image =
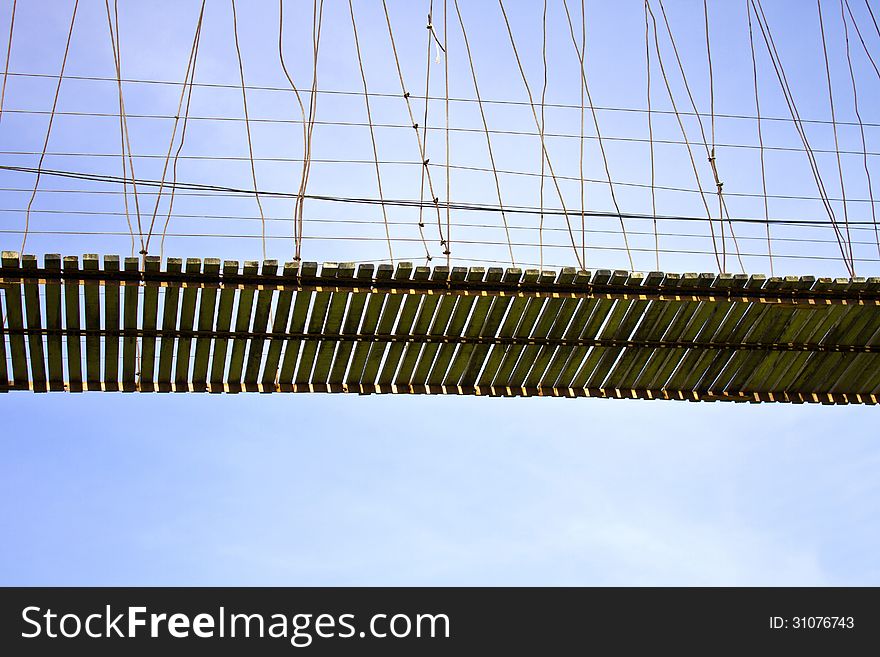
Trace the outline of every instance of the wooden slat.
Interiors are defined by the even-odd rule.
[[[25,278],[24,287],[25,314],[28,329],[32,332],[28,334],[28,359],[30,363],[30,373],[33,392],[44,392],[48,390],[46,375],[46,369],[45,352],[41,333],[42,327],[42,314],[41,310],[39,284],[35,279]],[[37,270],[37,258],[32,255],[22,255],[22,267],[26,274]]]
[[[244,380],[245,384],[256,384],[263,364],[265,339],[260,337],[254,337],[250,342],[247,357]],[[265,332],[269,321],[273,297],[275,291],[271,288],[264,288],[257,293],[257,300],[252,329],[255,334]],[[264,260],[262,266],[263,275],[275,276],[277,272],[278,264],[277,260]]]
[[[559,372],[553,384],[560,387],[568,387],[591,348],[583,345],[575,347],[563,349],[556,355],[548,368],[550,372]],[[613,307],[615,300],[605,299],[593,300],[591,307],[582,309],[590,313],[583,315],[583,324],[577,338],[595,338],[602,324]],[[613,273],[609,270],[598,270],[593,275],[592,284],[597,285],[607,284],[611,279]],[[547,382],[551,381],[550,377],[545,377]]]
[[[321,334],[326,320],[332,293],[323,291],[315,293],[308,323],[308,333],[317,335]],[[305,339],[302,344],[300,358],[294,382],[305,384],[310,383],[318,346],[318,339]],[[335,277],[338,270],[338,263],[332,262],[323,264],[321,268],[321,277]]]
[[[492,297],[486,296],[477,299],[466,328],[463,334],[468,337],[486,336],[486,326],[494,300]],[[476,348],[480,345],[470,344],[461,344],[451,364],[444,380],[445,385],[458,385],[470,363]],[[491,267],[486,271],[485,280],[491,283],[502,281],[504,272],[503,268]],[[497,323],[494,329],[488,329],[493,331],[497,329]],[[497,322],[500,324],[500,317]]]
[[[0,392],[7,393],[6,386],[11,384],[7,362],[6,330],[6,321],[3,309],[4,302],[0,301],[0,385],[3,389]],[[0,285],[0,291],[5,296],[6,285]]]
[[[402,389],[412,383],[412,379],[421,351],[422,345],[416,341],[406,345],[395,379],[395,384]],[[431,295],[423,299],[411,333],[415,336],[423,336],[427,334],[432,324],[442,297],[438,295]],[[431,281],[447,281],[451,271],[445,266],[436,266],[431,273]]]
[[[344,382],[354,344],[350,341],[343,341],[337,347],[327,382],[332,385],[338,385]],[[342,333],[349,336],[357,335],[368,294],[352,293],[351,297],[342,327]],[[374,266],[370,264],[360,264],[357,271],[357,281],[367,285],[373,277]]]
[[[281,355],[285,342],[283,338],[271,338],[269,343],[261,380],[265,384],[272,384],[276,382]],[[282,333],[286,331],[290,320],[290,314],[293,296],[293,290],[285,289],[278,292],[278,298],[274,315],[272,330],[277,333]],[[299,272],[299,262],[286,262],[283,269],[283,276],[287,281],[296,278]]]
[[[437,336],[443,336],[452,318],[454,310],[459,299],[452,295],[444,295],[441,299],[433,319],[426,335]],[[411,378],[411,385],[424,385],[427,381],[440,345],[435,342],[426,344],[422,347]],[[454,283],[464,281],[469,271],[464,267],[453,267],[449,274],[449,281]]]
[[[877,354],[845,354],[841,367],[842,371],[830,387],[831,392],[836,393],[856,392],[865,389],[864,385],[867,381],[871,373],[876,371],[877,359],[871,357]],[[880,346],[880,322],[876,321],[869,323],[875,331],[863,343],[870,346]],[[880,277],[872,277],[867,279],[867,289],[880,289]]]
[[[295,292],[289,333],[300,333],[304,332],[313,293],[307,290]],[[286,341],[281,368],[278,379],[280,383],[291,383],[293,379],[302,341],[298,338],[290,338]],[[318,269],[317,263],[311,262],[303,262],[300,269],[300,277],[308,279],[316,276]]]
[[[420,304],[426,297],[416,294],[407,294],[397,324],[394,330],[394,335],[409,335],[412,330]],[[393,381],[405,347],[403,343],[397,342],[389,345],[386,357],[376,382],[381,385],[390,385]],[[431,269],[425,266],[415,267],[412,278],[416,281],[424,281],[430,279]],[[380,319],[380,328],[382,323]]]
[[[323,331],[330,336],[340,333],[345,312],[349,297],[349,292],[332,292]],[[312,382],[318,385],[327,385],[333,360],[337,342],[328,340],[319,344],[312,378]],[[354,279],[355,269],[354,263],[339,263],[336,272],[336,277],[341,281],[349,282]]]
[[[375,332],[376,335],[390,335],[397,321],[404,295],[400,293],[393,293],[386,296]],[[384,342],[374,342],[369,348],[361,379],[367,382],[373,382],[377,379],[382,361],[388,344]],[[413,272],[413,265],[409,262],[402,262],[397,265],[393,278],[400,283],[401,288],[406,289]]]
[[[492,297],[491,305],[483,325],[479,330],[479,335],[484,338],[496,335],[507,310],[512,301],[512,297]],[[485,365],[487,357],[492,346],[488,344],[480,344],[474,346],[468,359],[459,384],[465,386],[473,386]],[[509,268],[501,274],[501,280],[506,283],[517,283],[522,275],[522,270],[518,268]],[[498,276],[497,269],[490,268],[487,275],[488,279],[493,280]]]
[[[183,290],[178,324],[180,331],[191,331],[195,325],[195,315],[199,292],[199,287],[195,285],[187,285]],[[177,351],[175,367],[175,381],[182,384],[191,380],[190,374],[192,337],[182,335],[177,342]],[[189,274],[198,274],[201,270],[202,265],[200,258],[187,258],[185,262],[185,272]]]
[[[101,339],[97,333],[87,334],[85,341],[86,347],[86,386],[88,390],[101,390]],[[95,279],[84,279],[83,291],[84,299],[85,323],[86,329],[90,331],[99,331],[101,326],[100,284]],[[83,254],[83,270],[89,272],[95,272],[99,270],[99,260],[97,254]]]
[[[141,343],[141,355],[139,373],[140,386],[142,390],[155,390],[156,338],[152,335],[145,333]],[[142,326],[146,332],[156,329],[158,320],[158,309],[159,287],[158,283],[147,280],[144,287],[144,298],[142,316]],[[160,258],[156,256],[145,256],[144,261],[145,274],[154,274],[160,270]]]
[[[242,336],[233,338],[226,381],[233,386],[241,383],[244,361],[248,340]],[[250,329],[254,302],[255,288],[241,288],[238,292],[238,301],[236,313],[235,332],[246,332]],[[259,270],[259,263],[255,261],[245,261],[243,267],[243,275],[255,276]]]
[[[114,391],[119,390],[119,355],[120,337],[112,335],[106,335],[104,339],[104,373],[103,378],[105,390]],[[110,280],[109,275],[104,287],[104,327],[109,331],[118,331],[120,324],[120,287],[118,282]],[[118,255],[106,255],[104,259],[104,270],[111,274],[120,270],[120,260]]]
[[[175,336],[166,333],[160,338],[158,373],[157,380],[160,392],[170,390],[170,384],[172,376],[172,367],[174,354]],[[180,283],[174,282],[164,287],[164,294],[162,320],[162,327],[164,331],[173,332],[177,327],[179,311],[180,291]],[[167,271],[172,274],[178,274],[182,271],[183,261],[179,258],[168,258],[166,265]]]
[[[65,278],[64,283],[65,311],[65,326],[70,331],[67,336],[68,389],[73,392],[81,392],[83,388],[82,367],[82,339],[77,332],[81,327],[80,314],[80,287],[79,280],[74,277],[79,268],[78,258],[74,256],[64,256],[63,261],[63,270],[67,275],[74,274]]]
[[[512,375],[512,381],[518,384],[531,381],[539,380],[543,372],[536,372],[530,376],[531,372],[539,367],[543,369],[537,361],[539,354],[544,353],[548,362],[552,348],[539,345],[527,345],[523,349]],[[566,302],[573,302],[577,300],[558,298],[551,298],[546,300],[537,323],[531,333],[532,337],[542,339],[549,336],[553,328],[559,321],[564,308],[570,308],[573,313],[575,303],[569,303],[567,307]],[[556,277],[553,285],[565,288],[573,282],[577,272],[575,268],[563,268]]]
[[[508,345],[494,344],[489,351],[484,364],[475,385],[491,386],[496,378],[500,367],[507,352]],[[512,337],[521,321],[531,299],[524,297],[517,297],[512,300],[503,322],[496,335],[506,338]],[[526,269],[521,278],[524,283],[533,284],[539,280],[541,273],[539,269]]]
[[[436,385],[446,383],[446,375],[456,350],[464,346],[451,343],[441,344],[426,381],[431,385]],[[446,337],[456,337],[461,336],[471,311],[477,300],[477,297],[460,297],[456,305],[445,331]],[[484,267],[470,267],[464,278],[469,282],[474,283],[482,281],[486,273]]]
[[[380,317],[381,309],[388,294],[382,293],[370,294],[359,332],[361,336],[374,335]],[[355,384],[360,382],[370,347],[369,342],[358,342],[354,349],[346,378],[346,384]],[[393,271],[392,265],[383,265],[378,266],[376,273],[376,278],[382,280],[392,279]]]
[[[198,314],[197,327],[200,332],[211,332],[214,328],[215,315],[217,303],[218,288],[212,284],[202,288],[198,300]],[[192,379],[193,384],[203,388],[207,382],[208,371],[210,360],[211,344],[212,340],[209,336],[200,335],[196,340]],[[203,272],[208,275],[216,275],[220,273],[221,261],[215,258],[205,258],[203,265]]]
[[[47,281],[45,286],[46,302],[46,326],[50,333],[46,336],[48,371],[48,382],[49,390],[56,391],[64,390],[63,341],[60,331],[63,325],[62,320],[61,286],[60,281]],[[44,266],[47,271],[61,273],[61,256],[57,254],[46,254],[44,258]],[[0,380],[4,380],[1,372]]]
[[[216,337],[214,343],[211,364],[210,383],[215,384],[221,384],[225,382],[229,338],[223,337]],[[234,286],[229,285],[221,288],[216,321],[216,328],[218,332],[230,330],[234,305],[236,290]],[[232,260],[224,260],[223,265],[223,275],[236,275],[239,270],[239,262]]]
[[[122,356],[122,390],[127,391],[134,391],[136,383],[137,361],[137,350],[138,338],[133,335],[123,337]],[[138,281],[133,281],[123,284],[123,328],[128,331],[135,331],[138,327],[137,315],[140,295],[140,286]],[[139,271],[139,260],[134,257],[125,257],[123,266],[125,271],[131,273]]]
[[[26,341],[23,334],[10,332],[9,339],[14,383],[18,386],[27,385],[29,381]],[[4,283],[8,328],[12,331],[20,331],[24,328],[23,319],[21,284],[17,281]],[[19,264],[19,256],[17,252],[3,251],[2,256],[2,268],[17,268]]]

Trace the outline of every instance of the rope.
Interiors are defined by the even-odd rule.
[[[308,134],[307,117],[305,108],[300,91],[294,83],[292,77],[288,71],[284,57],[283,46],[283,12],[284,0],[279,0],[279,26],[278,47],[280,64],[283,72],[289,83],[295,95],[301,111],[303,136],[303,164],[301,170],[301,175],[299,192],[294,205],[293,216],[294,220],[293,223],[295,243],[299,243],[299,224],[298,220],[299,212],[299,207],[302,201],[302,195],[303,191],[302,182],[305,169],[305,157],[309,146]]]
[[[71,41],[79,0],[74,0],[74,4],[59,76],[54,95],[53,103],[41,155],[36,170],[36,176],[32,193],[27,206],[24,231],[20,252],[24,253],[28,235],[30,214],[33,203],[37,193],[42,171],[42,165],[44,160],[50,137],[55,113],[59,97]]]
[[[419,125],[416,121],[412,107],[409,93],[406,88],[399,59],[387,5],[383,0],[383,7],[390,41],[400,82],[401,92],[405,101],[411,125],[414,131],[420,158],[421,175],[420,188],[420,200],[424,201],[424,189],[426,174],[432,199],[436,199],[433,190],[433,184],[428,167],[428,159],[426,155],[426,131],[424,135],[425,142],[419,134]],[[419,209],[418,227],[425,251],[426,262],[430,262],[432,258],[424,233],[424,208]],[[430,51],[431,39],[429,34],[427,51],[426,96],[427,96],[430,73]],[[443,244],[442,228],[440,224],[440,213],[439,206],[436,206],[437,218],[441,244]],[[423,126],[427,126],[428,104],[426,100]],[[428,20],[428,29],[431,30],[431,14],[429,9]]]
[[[545,128],[545,108],[548,77],[547,72],[547,13],[548,5],[547,0],[543,0],[542,25],[542,69],[543,73],[541,98],[540,127],[542,133]],[[539,257],[540,269],[543,269],[543,239],[544,217],[543,209],[544,202],[545,161],[543,148],[539,151],[540,165],[539,206],[541,210],[539,221]]]
[[[572,43],[579,60],[585,93],[590,106],[598,144],[603,163],[612,202],[620,217],[620,222],[624,244],[627,250],[631,270],[635,269],[632,257],[629,253],[629,245],[627,232],[617,199],[601,132],[596,110],[592,108],[593,104],[584,63],[586,51],[578,48],[575,36],[572,18],[568,6],[567,0],[562,0],[567,19]]]
[[[185,84],[181,88],[181,92],[176,115],[163,167],[160,186],[156,197],[146,242],[144,246],[144,255],[147,254],[163,191],[165,179],[170,161],[177,130],[187,88]],[[195,59],[197,54],[206,0],[203,0],[201,5],[191,49],[188,60],[184,78],[185,82],[194,75]],[[187,100],[186,110],[188,116],[189,104]],[[175,157],[175,167],[177,162],[177,157]],[[172,208],[169,207],[169,215]],[[190,87],[190,98],[192,88]],[[180,150],[176,152],[179,156]]]
[[[805,148],[810,166],[820,195],[838,241],[843,261],[850,276],[855,276],[853,264],[848,259],[844,238],[839,229],[833,208],[829,201],[815,157],[799,119],[799,113],[793,97],[766,18],[760,0],[750,0],[772,63],[778,80],[796,128]]]
[[[454,0],[454,4],[461,30],[474,85],[475,94],[478,100],[478,105],[486,139],[487,148],[495,184],[499,207],[503,207],[499,176],[494,156],[490,134],[484,108],[482,104],[474,63],[466,30],[460,10],[458,0]],[[516,263],[510,239],[509,228],[505,212],[501,210],[501,216],[507,238],[511,264],[515,267]],[[583,189],[583,181],[581,184]]]
[[[17,0],[13,0],[10,22],[9,34],[7,44],[6,55],[2,85],[2,90],[0,90],[0,121],[2,121],[2,117],[8,74],[9,76],[9,67],[15,22],[15,16],[17,4]]]
[[[655,269],[660,270],[658,226],[656,216],[655,162],[653,136],[653,124],[651,108],[651,66],[649,28],[649,17],[648,0],[644,1],[646,61],[646,81],[647,117],[649,140],[650,183],[652,216],[654,214],[653,224],[655,247]]]
[[[241,82],[241,87],[247,140],[250,159],[250,165],[253,182],[255,190],[258,186],[256,177],[255,164],[253,157],[253,149],[248,110],[243,63],[238,36],[235,0],[231,0],[234,42],[236,51]],[[255,191],[254,193],[260,216],[264,216],[262,205],[260,198],[259,193]],[[263,240],[262,251],[263,259],[266,259],[267,255],[265,241],[265,223],[262,227],[262,236]]]
[[[105,6],[112,52],[117,82],[117,94],[118,98],[120,138],[121,144],[120,149],[123,177],[126,177],[126,155],[128,155],[129,166],[132,176],[132,180],[136,179],[131,154],[130,138],[128,129],[121,78],[121,47],[119,37],[118,3],[114,2],[114,13],[112,18],[111,15],[109,1],[105,0]],[[139,238],[141,245],[141,250],[144,250],[143,234],[139,206],[139,199],[135,182],[132,182],[138,225]],[[135,241],[129,211],[128,197],[127,192],[124,197],[124,205],[126,212],[126,219],[131,235],[131,252],[134,257]],[[124,191],[128,187],[124,185]]]
[[[444,253],[447,257],[447,266],[450,266],[451,250],[451,217],[449,203],[451,200],[451,170],[449,166],[450,161],[449,98],[449,72],[448,61],[449,61],[447,49],[448,45],[448,31],[447,27],[448,7],[448,0],[444,0],[443,28],[444,32],[442,49],[444,56],[445,118],[445,161],[447,165],[445,169],[446,177],[446,197],[447,201],[446,212],[446,243]]]
[[[721,232],[722,254],[722,271],[726,270],[726,242],[724,233],[723,210],[723,185],[718,176],[715,148],[715,119],[714,96],[714,78],[712,60],[708,8],[708,0],[703,0],[706,51],[708,67],[709,85],[711,131],[711,151],[709,155],[709,163],[712,168],[715,181],[718,200],[719,221]]]
[[[543,132],[540,125],[536,111],[532,93],[526,77],[507,15],[503,4],[503,0],[499,0],[499,4],[505,23],[515,59],[529,100],[529,104],[536,126],[539,131],[539,137],[541,142],[542,150],[552,177],[559,198],[565,214],[571,240],[571,245],[575,253],[575,258],[580,269],[584,269],[584,265],[579,256],[574,236],[568,218],[568,213],[565,204],[564,198],[560,188],[547,150]]]
[[[580,112],[579,167],[581,211],[582,215],[581,220],[581,235],[582,261],[586,264],[586,228],[584,211],[585,205],[584,164],[585,115],[585,92],[584,77],[582,73],[579,75],[580,95]],[[586,52],[586,30],[585,7],[585,0],[581,0],[581,52]]]
[[[835,150],[839,150],[839,144],[837,127],[835,123],[835,108],[830,69],[824,26],[823,14],[821,4],[821,0],[817,0],[817,9],[824,60],[829,106],[831,115],[833,136],[835,146]],[[846,192],[842,164],[839,152],[836,157],[841,192],[841,196],[843,200],[842,204],[846,234],[846,239],[849,249],[850,260],[853,256],[849,228],[848,206],[846,200]]]
[[[384,202],[384,197],[381,178],[377,145],[372,121],[371,106],[369,100],[367,82],[359,43],[358,32],[354,13],[352,0],[349,0],[349,5],[353,35],[361,78],[363,83],[364,93],[364,98],[368,122],[370,125],[370,135],[374,157],[375,170],[381,210],[383,217],[389,253],[389,259],[393,265],[394,259],[386,208]]]
[[[766,233],[770,274],[774,276],[774,269],[769,212],[769,204],[767,191],[766,172],[764,154],[763,132],[760,118],[761,114],[758,85],[757,63],[754,45],[750,0],[746,0],[749,40],[752,65],[755,104],[757,119],[757,134],[759,145],[759,156],[763,198],[764,216],[766,224]]]
[[[189,77],[189,82],[186,105],[184,111],[183,124],[181,130],[181,138],[174,156],[172,167],[172,183],[168,209],[163,227],[163,231],[160,243],[160,257],[164,257],[164,250],[165,240],[172,214],[175,199],[178,165],[185,142],[190,114],[189,115],[193,91],[193,85],[198,57],[198,52],[200,43],[202,15],[200,11],[199,22],[197,26],[197,34],[195,38],[195,48],[192,57],[192,68]],[[149,246],[150,235],[148,236],[147,249]],[[204,1],[202,8],[204,10]]]
[[[843,9],[845,5],[863,48],[863,49],[879,78],[880,73],[863,39],[859,28],[850,8],[848,0],[844,0],[841,4],[841,11],[844,28],[846,52],[852,86],[855,112],[859,123],[863,155],[863,163],[868,184],[868,190],[870,198],[872,217],[874,219],[875,239],[878,250],[880,254],[880,229],[878,229],[876,210],[874,199],[872,181],[867,161],[868,155],[864,129],[865,125],[861,118],[859,107],[858,94],[851,58],[849,40],[849,34],[846,19],[843,15]],[[875,27],[880,35],[880,30],[874,21]]]

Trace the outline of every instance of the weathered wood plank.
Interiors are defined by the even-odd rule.
[[[256,384],[263,364],[265,339],[261,337],[254,337],[250,342],[248,349],[244,380],[245,384]],[[253,323],[253,332],[257,334],[265,332],[270,318],[273,297],[275,290],[267,287],[258,291]],[[263,275],[273,276],[277,274],[278,264],[277,260],[264,260],[262,264],[262,271]]]
[[[145,333],[141,341],[141,356],[138,376],[141,389],[149,391],[155,389],[155,382],[156,338],[148,332],[156,330],[158,319],[159,284],[147,279],[144,289],[144,297],[142,323]],[[155,274],[159,271],[161,262],[159,256],[145,256],[144,261],[145,274]]]
[[[186,285],[183,290],[180,311],[180,316],[178,324],[181,331],[191,331],[195,324],[196,305],[200,288],[194,285]],[[190,381],[191,362],[190,362],[192,338],[182,334],[177,343],[177,352],[175,366],[175,382],[182,384]],[[200,258],[187,258],[185,262],[185,273],[190,274],[198,274],[201,270],[202,264]]]
[[[238,291],[238,301],[236,313],[235,331],[239,333],[246,333],[250,329],[254,302],[255,288],[243,288]],[[244,361],[248,340],[244,337],[235,337],[232,342],[232,346],[226,380],[230,384],[235,386],[241,383]],[[259,270],[259,263],[255,261],[244,261],[243,274],[249,276],[255,276]]]
[[[166,333],[160,338],[158,371],[157,382],[159,386],[158,391],[163,392],[171,390],[172,367],[174,354],[175,338],[171,333],[177,328],[180,296],[180,283],[174,282],[163,288],[164,292],[162,319],[162,328]],[[172,274],[178,274],[182,271],[183,261],[179,258],[168,258],[166,262],[166,270]]]
[[[21,283],[20,279],[4,283],[8,327],[10,331],[9,338],[14,384],[19,386],[27,385],[29,381],[27,351],[25,337],[20,331],[24,329],[23,319]],[[3,251],[2,256],[2,268],[19,268],[20,259],[18,252]]]
[[[461,347],[453,343],[441,344],[426,381],[430,385],[442,384],[446,379],[446,374],[456,350]],[[446,337],[457,337],[461,335],[473,307],[474,307],[477,297],[460,297],[457,302],[445,331]],[[470,267],[465,275],[465,280],[469,282],[474,283],[482,281],[486,273],[484,267]]]
[[[93,279],[84,279],[83,291],[86,329],[92,333],[86,334],[86,386],[88,390],[101,390],[101,339],[98,333],[101,328],[101,320],[100,287],[99,282]],[[97,254],[83,254],[83,270],[89,272],[97,272],[99,268],[99,259]]]
[[[422,344],[416,341],[406,345],[403,354],[395,379],[395,384],[402,388],[411,384],[413,375],[421,352]],[[438,295],[432,295],[424,298],[419,309],[418,314],[411,332],[413,336],[423,336],[427,334],[431,327],[442,297]],[[432,281],[447,281],[451,272],[446,266],[438,266],[433,269],[430,277]]]
[[[453,313],[459,298],[452,295],[444,295],[441,299],[429,329],[426,335],[437,336],[443,336],[452,318]],[[426,344],[422,347],[411,378],[411,385],[424,385],[427,381],[440,345],[435,342]],[[449,281],[453,283],[464,281],[469,271],[464,267],[453,267],[449,274]]]
[[[425,297],[417,294],[407,294],[394,332],[395,335],[410,335],[420,304]],[[389,345],[385,360],[376,382],[381,385],[389,385],[394,381],[394,376],[405,348],[404,343],[397,342]],[[419,266],[414,269],[412,278],[416,281],[424,281],[430,279],[431,269],[425,266]],[[380,331],[383,325],[380,319]]]
[[[347,292],[332,292],[323,332],[328,335],[332,335],[340,333],[350,294]],[[317,385],[327,384],[337,345],[336,341],[327,340],[319,344],[311,381]],[[349,282],[354,279],[355,271],[355,263],[339,263],[336,272],[336,277],[342,282]]]
[[[315,293],[309,318],[307,333],[314,335],[321,335],[330,305],[332,292],[322,292]],[[300,359],[294,383],[306,384],[311,382],[311,377],[317,353],[318,339],[307,339],[302,342]],[[338,270],[338,263],[332,262],[323,264],[321,270],[322,277],[335,277]]]
[[[127,391],[132,391],[136,389],[138,338],[132,334],[123,337],[122,348],[122,390]],[[137,314],[140,294],[140,286],[139,281],[132,281],[124,283],[123,300],[123,326],[125,330],[135,332],[138,328]],[[126,272],[134,273],[139,271],[139,260],[134,257],[125,257],[123,267]]]
[[[82,367],[82,339],[78,332],[81,326],[80,315],[80,282],[75,276],[79,269],[79,264],[77,256],[64,256],[63,261],[63,271],[67,276],[64,281],[65,313],[65,325],[69,332],[67,338],[68,390],[72,392],[81,392],[83,388]]]
[[[404,296],[402,293],[393,293],[386,296],[375,332],[376,335],[390,335],[398,318],[399,313]],[[378,376],[381,364],[388,344],[384,342],[374,342],[370,347],[366,359],[361,379],[368,382],[374,382]],[[409,262],[402,262],[397,265],[394,275],[395,281],[399,281],[402,289],[406,289],[413,272],[413,265]]]
[[[217,303],[218,289],[215,285],[209,285],[202,288],[198,300],[198,314],[197,327],[200,332],[209,332],[213,330]],[[207,381],[212,339],[205,335],[200,335],[196,340],[195,354],[193,364],[192,382],[201,389],[205,389]],[[214,258],[205,258],[203,265],[204,274],[214,276],[219,274],[221,266],[221,260]]]
[[[261,380],[265,384],[275,384],[276,382],[281,355],[285,342],[284,338],[271,338],[269,343]],[[293,293],[292,289],[284,289],[279,291],[272,327],[273,332],[282,333],[286,331],[289,324]],[[283,269],[283,276],[285,280],[293,280],[299,275],[299,263],[291,261],[285,263]]]
[[[63,343],[62,334],[62,315],[61,284],[59,280],[47,280],[45,285],[46,303],[46,326],[49,332],[46,338],[48,370],[48,385],[50,391],[64,391]],[[57,254],[45,254],[44,259],[44,266],[46,270],[56,273],[61,273],[61,256]],[[0,381],[4,380],[2,372],[0,372]]]
[[[289,333],[294,334],[304,332],[313,293],[307,290],[295,292]],[[278,379],[280,383],[292,383],[302,341],[300,338],[289,338],[286,342],[280,373]],[[318,270],[318,264],[313,262],[303,262],[300,268],[300,279],[314,278]]]
[[[327,382],[332,385],[340,385],[344,382],[354,344],[350,341],[342,341],[337,347]],[[359,329],[368,294],[364,293],[352,293],[341,332],[346,335],[357,335]],[[373,277],[374,266],[370,264],[360,264],[357,271],[357,281],[367,286]]]
[[[39,284],[34,278],[26,277],[24,281],[24,292],[25,312],[27,327],[30,332],[27,339],[30,365],[30,377],[33,392],[44,392],[48,390],[46,372],[45,352],[41,333],[42,327],[42,319]],[[37,269],[37,258],[32,255],[22,255],[21,263],[26,276]]]
[[[384,293],[370,294],[358,335],[367,336],[375,334],[384,301],[388,295]],[[354,347],[354,351],[345,381],[348,385],[360,383],[370,348],[369,342],[360,342]],[[391,280],[393,273],[393,266],[382,264],[377,268],[376,278],[382,280]]]
[[[229,338],[217,336],[214,340],[214,345],[211,360],[211,366],[210,383],[215,384],[221,384],[226,382],[225,375],[226,370]],[[224,285],[221,289],[217,312],[216,325],[216,332],[228,332],[231,326],[236,290],[233,285]],[[239,262],[232,260],[224,260],[223,265],[223,274],[228,276],[235,275],[239,272]]]
[[[108,332],[104,338],[104,373],[103,378],[105,390],[114,391],[119,390],[119,370],[120,338],[116,335],[108,333],[118,331],[120,326],[120,288],[119,283],[110,279],[114,273],[120,271],[120,260],[118,255],[105,255],[104,260],[104,271],[110,274],[104,285],[104,327]]]
[[[486,325],[489,318],[494,299],[488,295],[477,299],[466,328],[463,334],[468,337],[486,336]],[[479,345],[473,344],[461,344],[449,367],[444,381],[445,385],[458,385],[466,370],[471,363],[474,352]],[[491,284],[502,280],[504,273],[503,268],[491,267],[486,271],[485,280]],[[495,329],[490,330],[497,330],[497,323]]]

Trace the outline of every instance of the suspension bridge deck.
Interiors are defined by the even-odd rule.
[[[0,347],[0,391],[321,392],[450,394],[841,403],[877,403],[880,392],[880,278],[841,279],[649,272],[515,269],[371,264],[246,262],[168,258],[164,270],[158,257],[124,258],[88,254],[81,258],[46,254],[42,268],[35,257],[4,251],[0,271],[4,301]]]

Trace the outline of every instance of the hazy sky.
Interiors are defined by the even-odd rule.
[[[875,408],[587,400],[237,395],[0,394],[0,526],[0,584],[880,584],[877,433]],[[130,254],[131,242],[120,197],[117,187],[44,176],[32,213],[28,252]],[[594,106],[629,109],[645,108],[644,3],[588,1],[587,63]],[[65,80],[48,151],[46,168],[121,175],[115,81]],[[120,3],[123,78],[182,81],[199,7],[191,2]],[[179,196],[164,255],[248,259],[261,257],[260,224],[254,198]],[[365,160],[366,164],[315,163],[310,185],[312,193],[374,198],[377,194],[369,132],[362,124],[366,112],[361,95],[321,94],[314,157]],[[370,90],[393,95],[372,100],[373,122],[405,125],[376,129],[382,160],[419,162],[379,2],[354,2]],[[767,14],[803,118],[828,120],[829,112],[815,2],[765,1]],[[299,109],[289,91],[249,90],[255,155],[259,183],[264,190],[296,191],[302,152]],[[334,261],[388,258],[379,207],[311,201],[306,206],[306,260]],[[192,119],[177,176],[183,181],[252,188],[243,122]],[[754,108],[745,2],[711,2],[716,112],[751,116]],[[772,217],[827,221],[792,122],[770,120],[764,126],[767,146],[767,164]],[[489,100],[527,100],[496,3],[460,0],[483,96]],[[645,113],[602,109],[597,113],[604,136],[618,137],[605,145],[619,203],[627,212],[651,211]],[[0,164],[36,166],[48,116],[54,79],[10,75],[0,130]],[[73,2],[19,3],[10,72],[57,75]],[[277,2],[236,4],[247,84],[286,88],[277,53]],[[843,276],[831,228],[774,227],[775,273]],[[347,2],[326,0],[318,87],[335,91],[361,91]],[[500,166],[505,204],[537,206],[540,159],[536,137],[495,133],[493,145]],[[210,0],[207,6],[195,81],[239,84],[229,2]],[[103,1],[81,0],[66,74],[105,77],[114,75]],[[665,3],[700,111],[709,109],[702,2],[669,0]],[[561,0],[549,0],[547,103],[579,104],[579,75]],[[757,149],[718,147],[718,162],[733,217],[764,217],[761,191]],[[424,94],[427,2],[388,1],[405,79],[413,95]],[[459,264],[508,259],[498,213],[462,213],[454,215],[453,254]],[[664,271],[714,271],[707,222],[661,222],[661,248],[702,253],[660,253]],[[542,87],[540,2],[506,2],[533,95]],[[172,120],[133,117],[129,124],[138,178],[160,177]],[[0,247],[18,250],[33,175],[0,172]],[[823,2],[838,120],[855,120],[838,2]],[[285,53],[296,84],[309,87],[311,2],[285,4]],[[858,125],[839,129],[850,219],[871,221]],[[478,130],[452,133],[451,164],[488,167],[479,114],[472,103],[452,103],[451,126]],[[880,83],[850,26],[850,42],[869,149],[876,148]],[[587,267],[628,267],[616,217],[591,220],[587,234]],[[126,110],[131,114],[175,115],[180,87],[126,83]],[[291,259],[291,199],[263,198],[270,258]],[[196,87],[190,115],[241,118],[241,92],[233,87]],[[657,184],[696,189],[684,145],[657,145]],[[473,98],[473,85],[455,13],[449,13],[450,96]],[[413,209],[390,211],[395,257],[425,261]],[[491,172],[453,169],[452,199],[497,204]],[[419,198],[419,165],[386,164],[382,170],[386,198]],[[788,115],[762,41],[756,36],[763,113],[772,118]],[[737,225],[747,271],[769,273],[764,225]],[[536,131],[529,105],[488,105],[487,119],[494,130]],[[656,197],[660,214],[705,217],[699,193],[663,190]],[[546,218],[544,264],[574,264],[562,221]],[[515,216],[518,263],[539,262],[537,216]],[[656,268],[652,224],[628,222],[637,269]],[[578,139],[547,137],[557,174],[578,175]],[[754,120],[718,118],[717,143],[756,145]],[[864,225],[854,232],[860,275],[878,274],[874,230]],[[586,116],[585,178],[602,182],[605,174],[589,112]],[[547,130],[578,135],[578,108],[547,108]],[[680,110],[689,106],[661,21],[661,49]],[[880,53],[880,39],[861,0],[849,0],[871,52]],[[685,119],[706,190],[711,187],[698,125],[692,116]],[[817,155],[830,196],[840,197],[834,153]],[[608,185],[589,182],[586,209],[611,210]],[[654,124],[656,139],[681,140],[674,115],[660,114]],[[834,149],[830,124],[807,124],[814,148]],[[653,107],[671,108],[652,52]],[[443,60],[432,51],[431,96],[443,95]],[[430,131],[431,161],[444,162],[445,132]],[[581,207],[577,180],[561,182],[570,206]],[[444,127],[444,102],[431,103],[429,124]],[[141,212],[148,223],[155,197],[141,188]],[[0,35],[7,34],[10,1],[0,6]],[[426,243],[435,258],[441,251],[433,224]],[[560,206],[549,180],[544,193],[548,208]],[[435,23],[442,37],[442,0],[435,0]],[[113,236],[57,234],[64,231],[115,232]],[[445,169],[433,173],[445,199]],[[568,0],[578,31],[580,2]]]

